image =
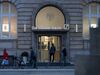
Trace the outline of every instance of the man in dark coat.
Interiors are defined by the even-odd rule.
[[[30,62],[33,67],[36,68],[36,63],[37,61],[36,54],[32,48],[31,46],[30,50],[31,48],[30,58]]]
[[[65,46],[62,50],[62,53],[64,64],[66,63],[67,52]]]

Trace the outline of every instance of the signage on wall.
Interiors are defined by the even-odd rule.
[[[45,29],[60,29],[69,30],[69,24],[64,24],[64,26],[62,27],[38,27],[32,26],[32,30]],[[25,30],[23,31],[26,31],[26,26],[25,28],[24,26]]]
[[[64,29],[70,30],[69,29],[69,24],[64,24]]]

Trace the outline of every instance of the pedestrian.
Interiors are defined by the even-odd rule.
[[[6,47],[3,52],[3,58],[2,65],[8,65],[9,64],[8,57],[9,56],[6,50]]]
[[[66,62],[67,52],[65,47],[64,46],[62,50],[62,54],[64,65]]]
[[[37,64],[37,59],[35,51],[31,48],[33,47],[29,48],[31,49],[30,56],[30,61],[31,65],[35,68],[37,67],[36,62]]]
[[[49,53],[50,58],[49,56],[50,62],[54,62],[54,57],[56,49],[53,43],[52,43]]]

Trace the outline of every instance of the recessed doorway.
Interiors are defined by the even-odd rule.
[[[54,62],[60,62],[60,57],[61,43],[61,36],[48,36],[44,35],[46,36],[42,35],[39,35],[38,38],[38,52],[37,50],[38,54],[38,62],[49,62],[49,50],[51,46],[51,42],[52,43],[55,45],[56,49],[54,60]]]

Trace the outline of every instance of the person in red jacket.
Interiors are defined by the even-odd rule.
[[[8,65],[9,61],[8,63],[8,56],[9,56],[6,50],[6,47],[3,52],[3,58],[2,65]]]

